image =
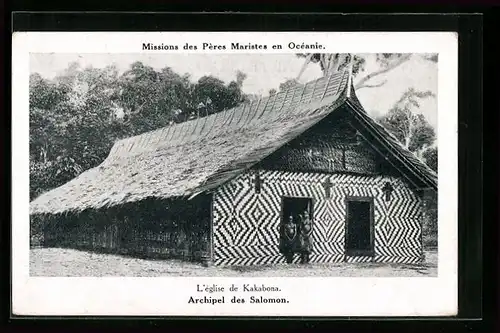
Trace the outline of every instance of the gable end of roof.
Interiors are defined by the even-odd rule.
[[[418,179],[420,184],[425,184],[424,186],[420,185],[419,188],[428,188],[437,191],[438,187],[438,176],[433,170],[411,152],[404,147],[402,145],[393,134],[389,132],[380,124],[368,115],[355,95],[351,91],[351,97],[346,100],[346,104],[349,108],[354,116],[372,135],[377,141],[381,145],[399,162],[404,166],[405,170],[402,170],[402,172],[414,179]]]

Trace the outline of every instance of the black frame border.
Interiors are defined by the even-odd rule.
[[[292,328],[328,328],[349,329],[354,320],[359,331],[388,330],[408,322],[407,330],[412,331],[427,329],[443,330],[446,326],[454,331],[458,331],[485,328],[483,308],[486,295],[483,289],[483,266],[482,249],[485,244],[482,240],[483,202],[483,174],[482,170],[483,152],[483,85],[483,55],[482,50],[483,16],[478,14],[460,14],[436,13],[423,15],[387,13],[383,14],[368,14],[290,13],[194,13],[80,12],[17,12],[12,15],[10,23],[11,33],[17,31],[259,31],[457,31],[459,36],[459,239],[459,315],[455,317],[388,318],[368,317],[347,318],[343,317],[309,317],[305,318],[287,317],[268,318],[264,317],[108,317],[15,317],[10,314],[11,304],[8,306],[10,321],[17,324],[34,324],[41,328],[57,323],[58,319],[66,319],[60,325],[72,328],[83,325],[87,328],[94,328],[103,323],[111,324],[120,322],[124,328],[138,328],[137,323],[146,322],[149,327],[160,326],[165,319],[173,321],[166,326],[187,327],[193,326],[211,328],[215,322],[219,329],[231,322],[241,328],[241,320],[246,321],[245,327],[249,329],[261,327],[263,318],[271,327]],[[7,249],[8,260],[4,260],[10,269],[10,226],[4,225]],[[10,44],[6,50],[10,51],[11,41],[8,37],[5,44]],[[12,113],[6,123],[9,130]],[[10,88],[7,83],[7,93],[10,97]],[[11,72],[9,63],[5,73]],[[9,178],[8,185],[11,186],[13,180]]]

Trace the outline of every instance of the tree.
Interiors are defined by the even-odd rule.
[[[184,110],[192,105],[186,103],[189,99],[190,85],[188,77],[177,74],[171,68],[166,67],[159,71],[149,66],[146,66],[140,62],[135,62],[131,66],[119,79],[120,93],[119,103],[124,109],[124,120],[129,129],[130,134],[138,134],[168,125],[171,121],[175,120],[177,116],[173,111],[179,109]]]
[[[385,84],[388,80],[384,80],[376,84],[368,84],[368,81],[376,77],[391,71],[398,67],[412,58],[412,54],[386,53],[376,54],[376,60],[380,67],[379,69],[361,78],[355,85],[355,89],[379,87]]]
[[[237,71],[236,72],[236,82],[239,88],[241,88],[243,84],[243,83],[247,77],[247,74],[239,70]]]
[[[275,95],[277,92],[277,90],[273,88],[269,90],[268,94],[271,96]]]
[[[226,86],[222,80],[212,76],[203,76],[198,81],[194,87],[191,97],[196,104],[197,105],[203,104],[206,114],[210,114],[229,109],[237,105],[243,101],[244,96],[241,90],[241,86],[243,82],[232,81]],[[211,101],[210,105],[207,105],[207,100]],[[243,79],[240,75],[239,80]]]
[[[64,101],[67,97],[61,89],[54,83],[44,79],[38,74],[31,74],[29,84],[29,97],[30,145],[30,161],[40,161],[46,163],[51,153],[51,133],[53,133],[58,120],[57,115],[53,112],[52,107]]]
[[[400,141],[404,147],[413,152],[421,158],[423,152],[435,142],[435,132],[433,128],[427,121],[423,115],[414,112],[420,107],[419,100],[435,96],[430,91],[424,92],[417,91],[410,87],[403,95],[388,112],[388,113],[378,119],[380,123]]]
[[[29,101],[30,107],[44,109],[49,109],[53,105],[58,103],[65,98],[64,93],[57,87],[55,83],[43,79],[39,74],[35,73],[30,75],[29,82],[30,91],[29,92]]]
[[[429,247],[436,247],[438,240],[437,233],[438,235],[438,224],[437,193],[432,191],[424,192],[423,228],[423,236],[424,246]],[[438,171],[438,151],[437,147],[432,147],[425,150],[422,154],[423,161],[432,169],[437,173]]]
[[[336,53],[328,54],[324,53],[320,54],[310,53],[308,54],[297,54],[297,56],[305,58],[305,62],[297,78],[298,79],[301,75],[309,63],[315,63],[319,64],[324,76],[327,76],[331,74],[339,71],[347,66],[350,60],[350,54],[334,54]],[[365,63],[365,59],[362,57],[357,55],[353,55],[353,74],[356,75],[360,72],[364,70]]]
[[[366,61],[362,55],[333,53],[329,54],[310,53],[308,54],[297,54],[297,56],[305,58],[305,62],[297,78],[298,79],[310,63],[318,63],[325,77],[347,67],[352,59],[352,72],[354,77],[359,79],[355,85],[355,89],[379,87],[385,84],[386,80],[370,84],[372,79],[389,72],[411,59],[414,54],[384,53],[376,54],[376,61],[379,66],[379,69],[364,76],[359,78],[360,73],[364,72]],[[426,54],[421,56],[422,58],[433,62],[437,62],[437,55],[432,55]]]
[[[279,85],[279,91],[283,91],[295,86],[301,85],[298,81],[297,79],[287,79],[287,80]]]
[[[430,168],[436,172],[438,172],[438,151],[437,147],[432,147],[427,149],[422,153],[422,157],[424,161]]]
[[[67,70],[53,80],[45,80],[35,74],[30,77],[30,197],[36,196],[42,192],[68,181],[83,171],[99,164],[107,155],[116,137],[117,132],[114,127],[115,119],[115,105],[113,101],[117,94],[116,80],[118,76],[117,70],[112,66],[101,69],[87,68],[83,70],[75,65],[70,65]]]
[[[436,63],[438,62],[438,54],[422,54],[423,58],[429,61]]]
[[[433,93],[429,91],[423,92],[417,91],[412,88],[410,88],[404,92],[402,96],[389,111],[387,114],[379,118],[380,123],[393,134],[402,143],[404,147],[414,152],[421,150],[429,146],[434,142],[435,136],[434,129],[430,125],[422,114],[414,113],[419,109],[420,105],[419,101],[426,98],[434,97]]]
[[[120,76],[117,67],[111,66],[100,69],[91,67],[82,69],[77,63],[70,64],[64,72],[51,80],[44,79],[38,74],[30,75],[30,197],[32,198],[52,188],[59,186],[75,177],[83,171],[98,165],[106,158],[115,140],[163,127],[175,123],[217,112],[233,107],[246,98],[241,89],[246,76],[243,72],[237,72],[235,80],[226,85],[223,81],[211,76],[206,76],[193,83],[188,74],[180,75],[168,67],[157,70],[140,62],[135,62]]]

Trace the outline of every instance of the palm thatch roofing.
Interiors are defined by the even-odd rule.
[[[362,108],[348,79],[349,74],[345,71],[307,83],[303,86],[297,86],[251,103],[245,103],[232,109],[121,140],[115,143],[105,161],[98,166],[86,171],[67,183],[41,195],[30,203],[30,214],[50,214],[82,211],[89,208],[99,209],[153,197],[158,198],[189,197],[218,187],[254,165],[317,123],[344,104],[349,104],[358,120],[366,125],[377,139],[389,147],[390,151],[407,166],[407,171],[414,173],[430,187],[437,188],[437,176],[431,169],[400,145],[398,141],[367,115]]]

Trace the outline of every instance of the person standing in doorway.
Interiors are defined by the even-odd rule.
[[[287,263],[292,263],[295,246],[296,241],[298,232],[296,223],[294,223],[293,217],[289,215],[289,217],[285,224],[282,225],[280,232],[281,237],[280,247],[280,251],[285,257]]]
[[[309,257],[312,250],[312,222],[309,215],[309,213],[306,209],[303,214],[300,215],[300,219],[299,238],[300,242],[301,260],[302,263],[309,263]]]

